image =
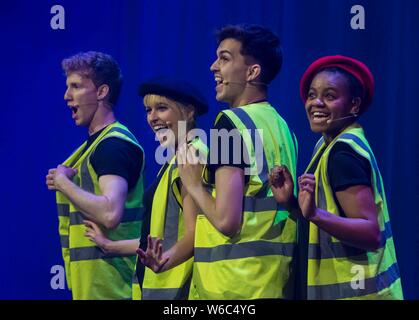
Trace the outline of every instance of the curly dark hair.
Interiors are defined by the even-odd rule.
[[[279,38],[271,31],[265,27],[257,25],[243,24],[237,25],[228,25],[217,31],[216,36],[218,46],[223,40],[231,38],[241,42],[241,55],[253,57],[261,66],[261,81],[268,84],[274,79],[281,69],[283,57]]]
[[[67,76],[73,72],[79,72],[88,77],[92,80],[96,87],[105,84],[109,85],[109,102],[112,106],[116,104],[121,90],[122,82],[122,76],[121,71],[116,61],[109,55],[101,52],[89,51],[87,52],[81,52],[63,60],[62,63],[62,68]]]

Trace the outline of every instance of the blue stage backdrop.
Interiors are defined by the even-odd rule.
[[[384,180],[391,212],[392,224],[405,295],[409,299],[419,299],[419,266],[418,161],[419,157],[418,128],[419,109],[416,95],[419,91],[418,73],[419,69],[419,1],[311,0],[234,1],[226,0],[196,0],[83,1],[79,0],[31,1],[3,1],[0,10],[2,120],[0,139],[2,184],[1,195],[2,229],[0,233],[1,258],[0,269],[0,299],[66,299],[70,297],[68,290],[52,286],[51,281],[62,263],[57,226],[58,222],[54,202],[56,196],[45,187],[45,176],[49,168],[57,166],[88,136],[86,130],[75,126],[64,101],[65,81],[60,65],[62,59],[79,51],[96,50],[112,54],[120,64],[124,77],[124,85],[116,111],[119,119],[133,130],[146,152],[146,182],[150,184],[158,169],[154,156],[156,142],[146,122],[144,108],[137,94],[138,83],[152,76],[170,74],[188,78],[204,92],[210,104],[210,113],[198,121],[201,127],[208,130],[218,111],[224,107],[214,100],[215,83],[209,67],[215,57],[214,31],[220,26],[244,22],[262,24],[274,30],[281,38],[284,54],[284,64],[281,72],[270,88],[270,100],[291,126],[299,140],[299,175],[303,172],[318,136],[310,131],[299,95],[299,80],[307,65],[322,55],[343,54],[358,58],[370,66],[376,78],[376,96],[372,107],[361,119],[378,160]],[[351,7],[361,5],[365,14],[365,29],[352,29],[351,22],[357,13],[351,13]],[[61,5],[64,10],[64,29],[53,29],[55,12],[50,9],[55,5]]]

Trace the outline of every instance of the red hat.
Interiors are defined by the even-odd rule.
[[[340,55],[336,55],[334,56],[327,56],[320,58],[312,63],[304,73],[300,81],[300,94],[304,103],[306,102],[310,85],[312,80],[317,73],[324,68],[333,67],[339,68],[354,76],[360,83],[363,89],[362,109],[365,109],[372,102],[374,91],[374,78],[368,67],[360,61],[352,58]]]

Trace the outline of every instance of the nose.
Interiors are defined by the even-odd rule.
[[[70,96],[69,89],[66,89],[65,93],[64,94],[64,100],[67,101],[71,99]]]
[[[157,122],[158,118],[158,117],[155,111],[153,109],[149,111],[147,117],[149,124],[151,125]]]
[[[216,59],[212,64],[210,67],[210,71],[213,72],[215,72],[219,70],[218,65],[218,59]]]
[[[317,106],[324,106],[324,101],[319,97],[317,97],[317,98],[313,100],[313,104]]]

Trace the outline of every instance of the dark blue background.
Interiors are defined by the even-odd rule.
[[[213,0],[189,1],[144,0],[140,1],[69,1],[7,1],[0,4],[0,69],[1,116],[0,137],[1,202],[0,261],[0,299],[61,299],[70,297],[67,290],[52,290],[50,286],[52,265],[62,264],[60,252],[54,194],[45,188],[46,171],[63,161],[87,136],[86,129],[75,127],[63,98],[65,82],[60,66],[61,59],[80,51],[97,50],[112,54],[121,65],[125,81],[116,112],[120,120],[131,128],[145,148],[147,160],[146,179],[150,183],[158,168],[154,160],[154,136],[146,123],[142,104],[137,95],[137,85],[148,77],[165,74],[177,74],[190,79],[202,90],[210,102],[211,111],[198,122],[203,129],[208,129],[221,106],[214,100],[214,80],[209,68],[215,56],[214,30],[224,24],[245,22],[263,24],[275,31],[283,41],[284,63],[281,73],[270,87],[270,99],[297,134],[300,146],[299,173],[303,172],[318,136],[310,131],[299,96],[299,78],[310,62],[323,55],[342,54],[355,57],[369,65],[376,78],[376,97],[373,105],[361,121],[376,155],[385,182],[405,296],[410,299],[419,299],[419,254],[418,165],[419,147],[418,112],[419,1],[302,0],[244,1]],[[364,5],[366,16],[366,30],[352,30],[350,8],[358,4]],[[51,6],[59,4],[65,7],[65,30],[51,30]]]

